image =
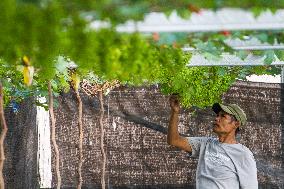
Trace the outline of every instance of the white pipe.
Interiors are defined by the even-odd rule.
[[[36,119],[38,134],[38,151],[37,155],[38,163],[39,180],[40,188],[51,188],[52,186],[52,182],[51,161],[51,154],[50,133],[50,126],[49,115],[49,111],[46,111],[43,107],[37,106],[37,112]],[[40,98],[39,100],[40,102],[44,102],[47,100],[44,98]]]

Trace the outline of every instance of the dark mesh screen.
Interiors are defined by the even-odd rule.
[[[195,175],[197,160],[190,158],[188,154],[166,144],[166,133],[168,125],[170,109],[168,103],[167,97],[160,94],[158,87],[153,86],[148,88],[122,88],[114,90],[104,99],[105,113],[104,121],[105,135],[104,143],[107,155],[106,178],[107,188],[139,188],[143,189],[166,188],[195,188]],[[247,127],[240,134],[239,141],[250,148],[254,154],[257,162],[260,189],[284,188],[283,159],[283,147],[281,150],[281,142],[283,145],[283,114],[284,110],[282,101],[284,92],[279,84],[272,84],[237,82],[224,96],[224,101],[238,104],[247,112],[248,120]],[[37,130],[35,126],[35,107],[29,101],[21,105],[20,111],[16,116],[7,109],[7,118],[10,129],[6,140],[6,149],[7,158],[4,172],[8,188],[37,188],[37,150]],[[75,94],[71,92],[58,97],[59,106],[56,110],[57,128],[57,138],[62,159],[61,169],[63,188],[76,188],[77,178],[78,149],[77,104]],[[101,164],[99,116],[99,102],[96,97],[92,98],[82,94],[83,102],[83,116],[84,138],[83,188],[100,188],[101,170]],[[202,109],[193,108],[181,111],[179,130],[183,136],[212,136],[211,125],[216,115],[209,109]]]
[[[170,108],[166,97],[160,94],[157,87],[149,88],[121,88],[110,93],[105,99],[105,115],[104,119],[105,133],[105,149],[107,153],[107,160],[106,183],[109,188],[195,188],[195,174],[197,163],[195,159],[189,158],[188,154],[167,145],[166,140],[166,132],[168,124]],[[253,151],[257,163],[260,188],[283,188],[283,179],[281,141],[281,116],[280,105],[281,89],[279,84],[270,84],[238,82],[224,96],[224,101],[238,104],[247,111],[248,121],[247,128],[240,133],[239,140]],[[57,112],[58,127],[57,131],[59,143],[63,157],[62,168],[63,183],[65,187],[72,187],[76,186],[77,149],[76,145],[78,136],[77,121],[77,106],[74,94],[68,93],[59,98],[60,106]],[[100,188],[101,169],[100,132],[98,121],[99,105],[98,99],[84,96],[84,149],[83,180],[86,188]],[[182,134],[188,136],[211,136],[211,122],[215,117],[210,108],[203,110],[193,108],[189,110],[183,110],[180,116],[180,122],[179,129]]]

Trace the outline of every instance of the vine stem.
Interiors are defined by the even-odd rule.
[[[0,80],[0,109],[1,123],[2,129],[0,137],[0,189],[4,189],[5,188],[5,184],[3,174],[3,170],[5,158],[4,145],[4,140],[5,140],[8,129],[5,118],[4,111],[4,95],[2,83]]]
[[[83,180],[82,177],[82,173],[83,155],[83,132],[82,115],[82,100],[81,98],[78,90],[75,90],[76,95],[78,102],[78,120],[79,138],[79,153],[78,170],[78,182],[77,189],[81,189]]]
[[[57,183],[56,184],[56,188],[59,189],[61,188],[61,182],[60,165],[60,155],[58,146],[56,140],[56,126],[55,128],[56,120],[54,115],[53,102],[53,93],[51,83],[51,81],[49,81],[48,84],[49,103],[49,110],[51,121],[51,138],[52,144],[54,148],[55,154],[55,163],[56,175],[56,179]]]
[[[102,163],[101,180],[102,189],[105,189],[105,177],[106,161],[106,156],[104,148],[104,132],[103,121],[104,113],[103,98],[103,94],[102,90],[100,91],[99,92],[100,108],[100,116],[99,121],[101,133],[100,145],[101,149],[102,159],[103,160]]]

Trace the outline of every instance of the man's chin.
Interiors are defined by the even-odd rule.
[[[218,129],[216,125],[214,125],[213,128],[213,132],[217,134],[218,133]]]

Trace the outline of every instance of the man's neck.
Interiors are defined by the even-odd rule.
[[[223,143],[232,144],[236,144],[239,142],[236,141],[235,134],[231,135],[233,134],[228,134],[224,135],[220,134],[219,136],[218,134],[219,142]]]

